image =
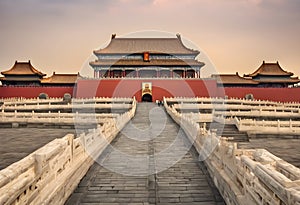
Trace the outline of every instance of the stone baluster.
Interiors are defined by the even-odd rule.
[[[2,109],[2,121],[4,121],[5,117],[5,113],[3,107]]]

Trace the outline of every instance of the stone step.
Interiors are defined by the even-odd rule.
[[[217,130],[217,134],[223,137],[228,137],[229,139],[229,141],[240,142],[247,142],[249,141],[249,137],[247,133],[245,132],[240,132],[235,125],[229,124],[224,124],[226,125],[217,122],[213,122],[211,123],[207,123],[206,125],[206,129],[211,130]]]

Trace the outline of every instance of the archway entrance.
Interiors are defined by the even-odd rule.
[[[142,102],[152,102],[152,95],[148,94],[144,94],[142,97]]]

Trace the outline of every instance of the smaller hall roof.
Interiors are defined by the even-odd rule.
[[[31,64],[30,60],[27,62],[21,62],[15,61],[15,62],[14,66],[10,69],[6,71],[1,72],[1,74],[6,75],[37,75],[41,77],[47,75],[34,68]]]
[[[110,43],[104,48],[94,51],[94,54],[128,54],[148,52],[152,53],[175,54],[190,54],[197,55],[200,53],[198,50],[194,50],[186,47],[183,43],[180,35],[178,33],[176,38],[122,38],[116,37],[116,34],[113,34]]]
[[[218,84],[240,84],[238,85],[249,84],[256,85],[260,83],[248,78],[242,77],[237,73],[235,74],[223,74],[217,75],[219,74],[213,74],[211,77],[216,79]]]
[[[53,75],[49,77],[41,79],[41,83],[44,84],[75,84],[78,78],[81,78],[80,74],[58,74],[54,72],[53,71]]]
[[[288,72],[282,69],[278,62],[278,61],[275,63],[265,63],[265,61],[263,61],[263,63],[257,70],[250,74],[245,74],[244,77],[254,77],[259,75],[268,76],[292,76],[295,75],[291,72]]]

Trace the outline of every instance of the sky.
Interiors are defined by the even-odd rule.
[[[173,34],[180,33],[182,37],[191,41],[199,48],[202,53],[209,57],[211,63],[206,62],[208,68],[213,64],[217,73],[232,73],[239,72],[240,74],[251,73],[261,65],[263,60],[267,62],[279,62],[284,69],[295,73],[295,75],[300,76],[300,0],[295,0],[0,0],[0,72],[11,68],[15,61],[31,61],[34,67],[49,75],[54,71],[58,73],[76,73],[82,70],[83,66],[91,59],[95,59],[91,51],[102,47],[109,42],[112,32],[120,36],[139,31],[150,30],[165,31]],[[207,61],[199,56],[199,60]]]

